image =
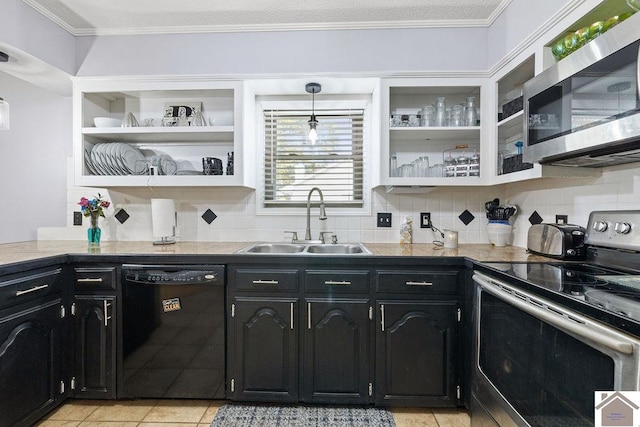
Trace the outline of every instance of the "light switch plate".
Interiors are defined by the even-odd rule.
[[[391,227],[392,221],[392,214],[390,213],[378,213],[377,216],[377,227]]]
[[[76,212],[73,212],[73,225],[76,226],[81,226],[82,224],[82,212],[78,211],[74,211]]]

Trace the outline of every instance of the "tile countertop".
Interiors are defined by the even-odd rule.
[[[90,250],[85,241],[55,241],[43,240],[23,242],[0,244],[0,265],[33,260],[46,257],[70,254],[86,254],[94,253],[104,255],[209,255],[229,255],[251,244],[251,242],[179,242],[173,245],[161,246],[145,241],[129,242],[122,242],[110,241],[102,242],[99,248]],[[528,254],[524,248],[511,246],[498,247],[488,244],[461,244],[458,249],[445,249],[429,244],[414,244],[410,245],[365,243],[366,247],[373,252],[374,256],[388,256],[399,257],[403,256],[426,257],[465,257],[475,261],[530,262],[549,261],[549,258]]]

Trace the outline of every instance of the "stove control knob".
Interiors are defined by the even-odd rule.
[[[608,226],[607,222],[605,221],[595,221],[593,225],[593,229],[598,232],[603,232],[607,230]]]
[[[614,229],[618,234],[628,234],[631,230],[631,225],[628,223],[620,222],[616,222]]]

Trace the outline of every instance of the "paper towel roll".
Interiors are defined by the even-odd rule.
[[[151,199],[152,222],[153,232],[153,236],[157,238],[168,237],[174,236],[175,218],[175,202],[171,199]]]

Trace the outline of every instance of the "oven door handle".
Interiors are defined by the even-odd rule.
[[[568,319],[569,313],[564,313],[565,309],[555,304],[551,304],[540,298],[523,291],[514,289],[506,283],[485,276],[474,272],[473,280],[481,286],[483,290],[535,317],[561,329],[597,343],[618,352],[628,355],[634,354],[634,345],[622,337],[616,337],[614,331],[607,330],[602,326],[577,313],[571,313]],[[516,292],[518,296],[511,293]]]

